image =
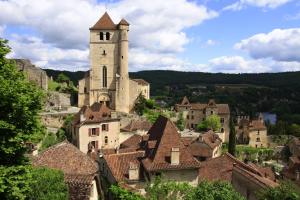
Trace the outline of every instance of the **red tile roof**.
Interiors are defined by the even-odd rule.
[[[138,165],[140,165],[139,158],[143,157],[144,155],[144,151],[137,151],[133,152],[116,154],[105,155],[104,158],[109,168],[117,182],[121,182],[128,179],[128,172],[130,163],[134,163]]]
[[[117,28],[116,26],[106,11],[102,16],[96,23],[93,27],[90,28],[90,30],[113,30]]]
[[[121,129],[122,131],[129,132],[140,130],[148,131],[151,127],[152,125],[149,121],[145,120],[132,120],[127,126]]]
[[[263,121],[261,120],[252,120],[249,125],[249,128],[253,130],[263,130],[267,129]]]
[[[161,115],[156,121],[151,128],[148,133],[149,137],[147,144],[151,145],[145,145],[146,149],[145,153],[145,157],[142,161],[143,165],[148,171],[152,171],[172,169],[182,169],[199,168],[199,163],[188,150],[185,146],[181,140],[180,135],[177,130],[176,126],[167,118]],[[178,165],[171,164],[170,161],[171,149],[175,147],[179,147],[180,153],[180,157]]]
[[[129,26],[129,24],[125,19],[121,19],[121,20],[118,25],[124,25]]]
[[[64,172],[65,176],[65,181],[78,182],[89,180],[94,178],[96,173],[98,172],[98,166],[95,161],[94,161],[89,157],[73,145],[67,141],[64,141],[47,149],[43,152],[38,155],[32,162],[33,166],[43,167],[47,167],[60,170]]]
[[[182,100],[181,105],[186,105],[190,104],[190,103],[187,97],[185,95],[184,98]]]
[[[120,153],[124,152],[128,152],[133,151],[133,152],[139,149],[140,149],[140,143],[142,140],[142,136],[136,134],[130,137],[126,140],[120,144],[120,148],[119,151]]]

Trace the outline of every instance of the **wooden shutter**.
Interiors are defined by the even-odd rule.
[[[100,128],[96,128],[96,135],[99,136],[100,130]]]
[[[98,151],[98,141],[95,141],[95,150]]]
[[[109,124],[106,124],[107,127],[106,130],[109,131]]]
[[[91,133],[92,131],[90,127],[88,130],[88,135],[91,136]]]

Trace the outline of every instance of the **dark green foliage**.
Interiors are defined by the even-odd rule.
[[[30,172],[32,167],[28,166],[24,166],[20,165],[18,166],[0,166],[0,199],[7,200],[16,200],[14,199],[24,200],[29,192],[31,191],[32,175]]]
[[[56,135],[52,133],[48,133],[44,139],[43,138],[42,144],[40,148],[40,151],[42,151],[48,148],[49,147],[54,145],[58,143],[58,141]]]
[[[180,111],[177,122],[176,123],[177,126],[179,130],[183,131],[185,127],[185,122],[183,117],[183,113],[181,112]]]
[[[264,189],[257,193],[258,200],[300,200],[300,188],[291,182],[283,182],[277,187]]]
[[[141,196],[141,195],[131,192],[116,185],[112,185],[109,189],[111,193],[112,193],[115,198],[115,199],[122,200],[142,200],[146,199]]]
[[[57,78],[56,81],[60,83],[66,82],[70,81],[69,77],[64,74],[65,73],[60,73]]]
[[[141,114],[142,116],[146,108],[146,104],[147,100],[145,99],[144,95],[140,94],[137,99],[134,109],[137,114],[141,116]]]
[[[12,61],[5,58],[5,56],[10,50],[7,45],[7,41],[0,39],[0,100],[0,161],[1,165],[11,165],[24,163],[24,154],[26,150],[25,143],[29,141],[38,142],[42,137],[44,131],[39,118],[38,113],[42,108],[43,102],[42,104],[43,95],[42,91],[33,84],[26,80],[23,74],[16,69],[15,65]]]
[[[236,148],[236,133],[234,124],[233,119],[230,119],[230,131],[229,138],[228,151],[231,155],[235,156]]]
[[[67,186],[64,182],[64,176],[62,171],[46,168],[33,168],[32,171],[32,176],[33,180],[31,184],[31,192],[28,194],[29,200],[67,200],[68,198],[68,190]]]
[[[69,77],[69,78],[76,86],[78,85],[78,81],[84,77],[85,72],[81,71],[72,72],[68,71],[61,71],[49,69],[44,69],[46,72],[48,76],[49,77],[53,77],[54,80],[57,80],[58,75],[62,73],[68,77]]]

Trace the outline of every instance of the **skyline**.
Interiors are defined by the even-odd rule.
[[[107,11],[116,24],[123,17],[130,23],[129,42],[130,46],[129,53],[129,71],[165,69],[184,71],[219,72],[230,73],[251,73],[289,71],[300,71],[300,4],[293,0],[204,0],[200,1],[168,0],[163,1],[155,0],[151,1],[129,0],[118,1],[70,0],[62,1],[13,0],[11,1],[0,1],[0,36],[10,41],[10,45],[13,51],[9,57],[29,59],[39,67],[73,71],[89,69],[89,28]]]

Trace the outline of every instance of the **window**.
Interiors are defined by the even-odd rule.
[[[105,141],[104,141],[107,146],[108,143],[108,136],[105,136]]]
[[[104,36],[103,32],[100,32],[100,40],[104,40]]]
[[[103,87],[107,87],[107,70],[106,66],[103,66],[103,73],[102,71],[103,75]]]
[[[194,119],[194,116],[192,114],[191,119]]]
[[[189,119],[189,115],[187,115],[187,119]]]
[[[220,118],[220,121],[223,125],[224,121],[224,118]]]
[[[87,89],[88,88],[84,87],[84,93],[87,93]]]
[[[103,54],[101,55],[106,55],[106,51],[104,50],[103,49]]]
[[[110,33],[108,32],[106,32],[106,40],[110,40]]]
[[[211,114],[213,114],[213,111],[211,111]]]
[[[256,142],[260,142],[260,138],[256,138]]]
[[[221,132],[224,133],[224,128],[221,128]]]
[[[92,136],[96,136],[97,135],[96,131],[97,133],[96,128],[92,128],[92,133],[91,134]]]
[[[259,129],[257,132],[257,135],[261,134],[260,133]]]
[[[109,129],[109,125],[107,124],[102,124],[102,131],[108,131]]]

